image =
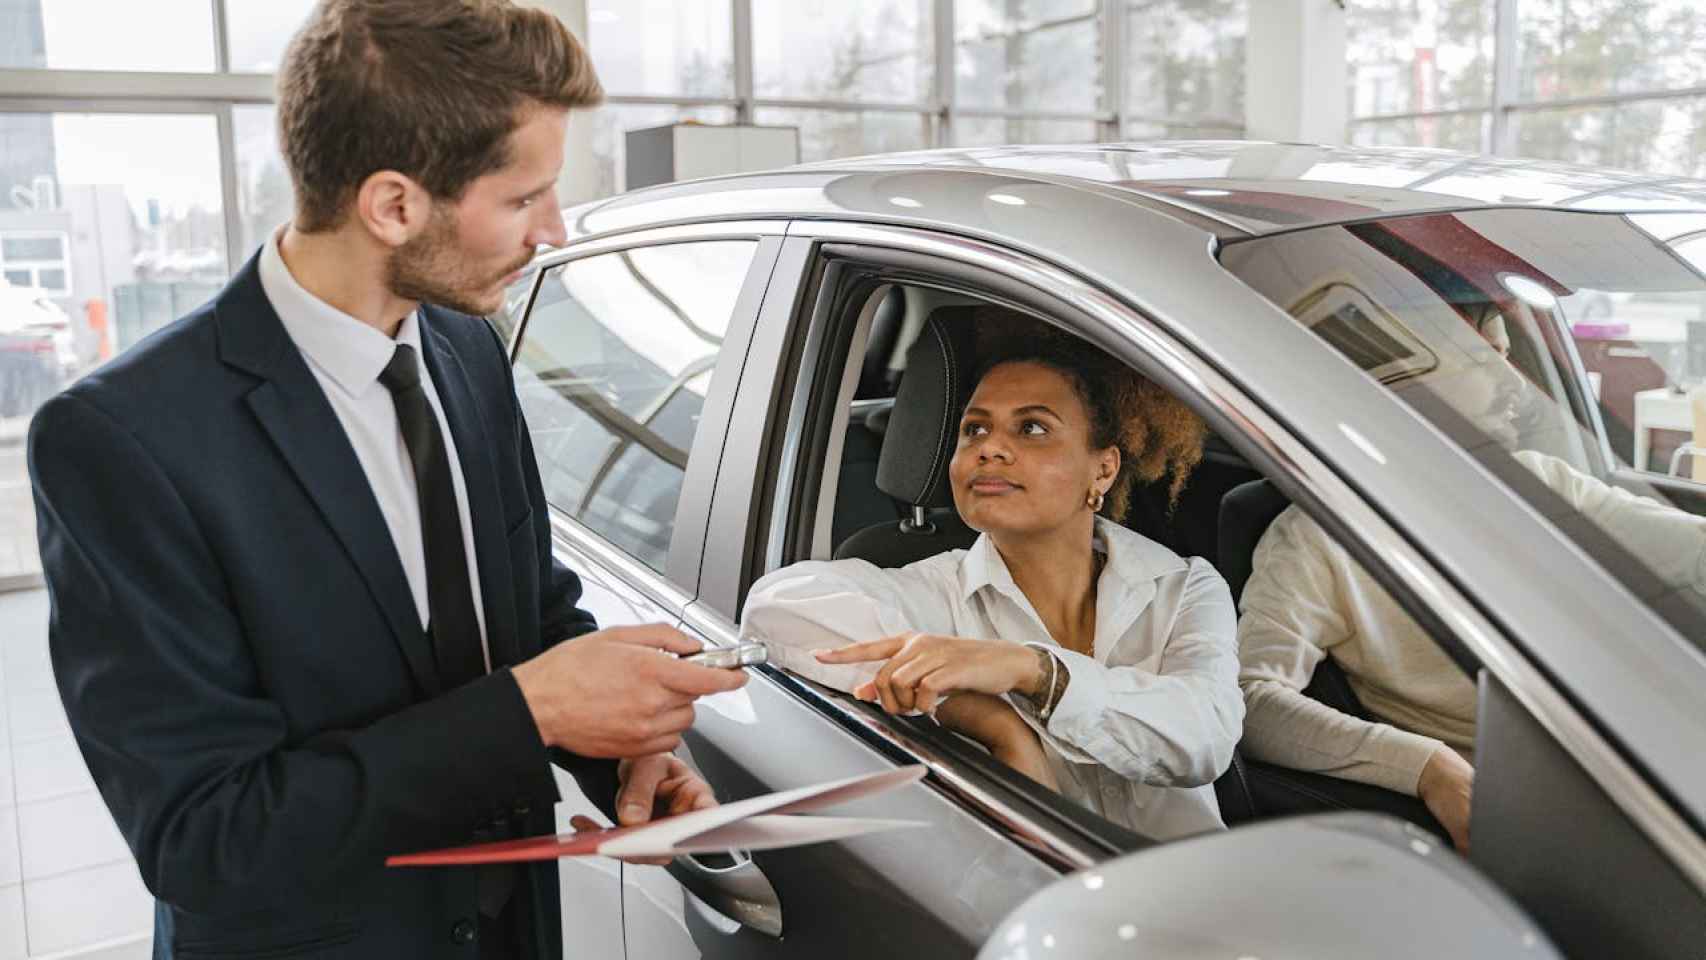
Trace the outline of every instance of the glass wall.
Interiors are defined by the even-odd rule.
[[[799,128],[802,162],[932,147],[1168,138],[1237,138],[1243,135],[1244,52],[1249,0],[881,0],[859,4],[828,0],[715,0],[687,5],[661,0],[589,0],[589,43],[609,97],[593,123],[593,149],[599,168],[592,187],[602,192],[623,189],[621,149],[627,131],[681,120],[789,125]],[[751,30],[739,37],[736,7],[749,8]]]
[[[1132,0],[1126,12],[1125,84],[1124,105],[1133,120],[1126,123],[1124,136],[1140,138],[1153,137],[1238,138],[1244,126],[1245,52],[1250,0]]]
[[[1706,173],[1701,147],[1706,141],[1706,6],[1693,0],[1511,0],[1507,19],[1498,17],[1499,0],[1357,0],[1349,7],[1352,141],[1359,144],[1429,146],[1617,167],[1655,176],[1699,176]]]
[[[70,957],[139,958],[150,956],[153,903],[75,747],[54,684],[47,648],[47,597],[37,586],[40,567],[24,446],[30,419],[46,398],[212,298],[234,270],[291,211],[291,189],[275,144],[271,77],[286,42],[310,8],[310,0],[223,0],[218,18],[211,0],[0,0],[0,69],[49,71],[84,92],[71,96],[0,88],[0,838],[0,958]]]

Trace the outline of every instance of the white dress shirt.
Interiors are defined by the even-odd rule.
[[[1070,683],[1046,725],[1039,723],[1027,698],[1011,694],[1008,699],[1037,731],[1063,794],[1114,822],[1159,840],[1223,828],[1211,782],[1227,768],[1242,728],[1243,705],[1238,688],[1233,604],[1225,582],[1206,560],[1184,558],[1117,524],[1097,518],[1095,548],[1107,556],[1098,582],[1093,657],[1066,650],[1055,642],[986,535],[966,551],[949,551],[898,569],[882,569],[861,560],[803,562],[773,573],[753,585],[741,623],[743,638],[765,641],[774,663],[845,693],[874,676],[881,664],[820,665],[811,651],[914,631],[1049,646],[1070,671]]]
[[[1293,768],[1316,771],[1415,795],[1422,768],[1443,742],[1472,761],[1476,722],[1476,685],[1331,536],[1294,506],[1275,519],[1254,551],[1252,576],[1242,596],[1239,632],[1242,683],[1247,707],[1244,748],[1250,757]],[[1670,586],[1706,593],[1706,520],[1608,485],[1553,456],[1520,450],[1512,456],[1576,510],[1641,559]],[[1384,722],[1370,722],[1319,703],[1300,692],[1328,654],[1339,664],[1364,708]]]
[[[491,665],[466,486],[453,437],[423,355],[417,310],[403,320],[394,339],[317,298],[295,280],[277,248],[281,230],[264,245],[258,265],[262,289],[327,397],[368,480],[406,575],[423,630],[430,621],[425,552],[419,502],[412,462],[402,436],[392,395],[378,379],[400,343],[413,347],[420,369],[420,381],[443,438],[454,490],[484,662],[489,672]]]

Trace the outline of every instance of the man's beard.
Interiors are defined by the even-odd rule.
[[[426,230],[392,252],[387,262],[387,284],[393,295],[403,299],[445,307],[471,315],[486,315],[502,306],[501,280],[530,263],[531,254],[493,276],[478,276],[469,269],[459,249],[457,224],[454,215],[444,206],[435,204]]]

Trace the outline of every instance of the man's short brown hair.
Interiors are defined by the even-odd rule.
[[[281,146],[296,192],[296,228],[308,232],[336,227],[361,183],[378,170],[395,170],[417,181],[437,199],[456,200],[473,180],[509,162],[508,137],[522,122],[525,108],[536,103],[565,109],[598,104],[603,94],[587,53],[554,15],[501,0],[321,0],[288,48],[278,79],[278,120]]]

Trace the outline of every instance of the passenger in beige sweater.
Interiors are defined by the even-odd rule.
[[[1294,505],[1275,519],[1255,550],[1252,575],[1240,600],[1240,681],[1246,704],[1243,749],[1254,759],[1368,783],[1421,798],[1461,849],[1467,849],[1477,691],[1473,683],[1338,543]],[[1610,486],[1551,456],[1521,450],[1513,456],[1586,518],[1606,531],[1669,583],[1706,593],[1706,520]],[[1327,655],[1343,669],[1358,699],[1381,723],[1353,717],[1305,696],[1301,691]]]

